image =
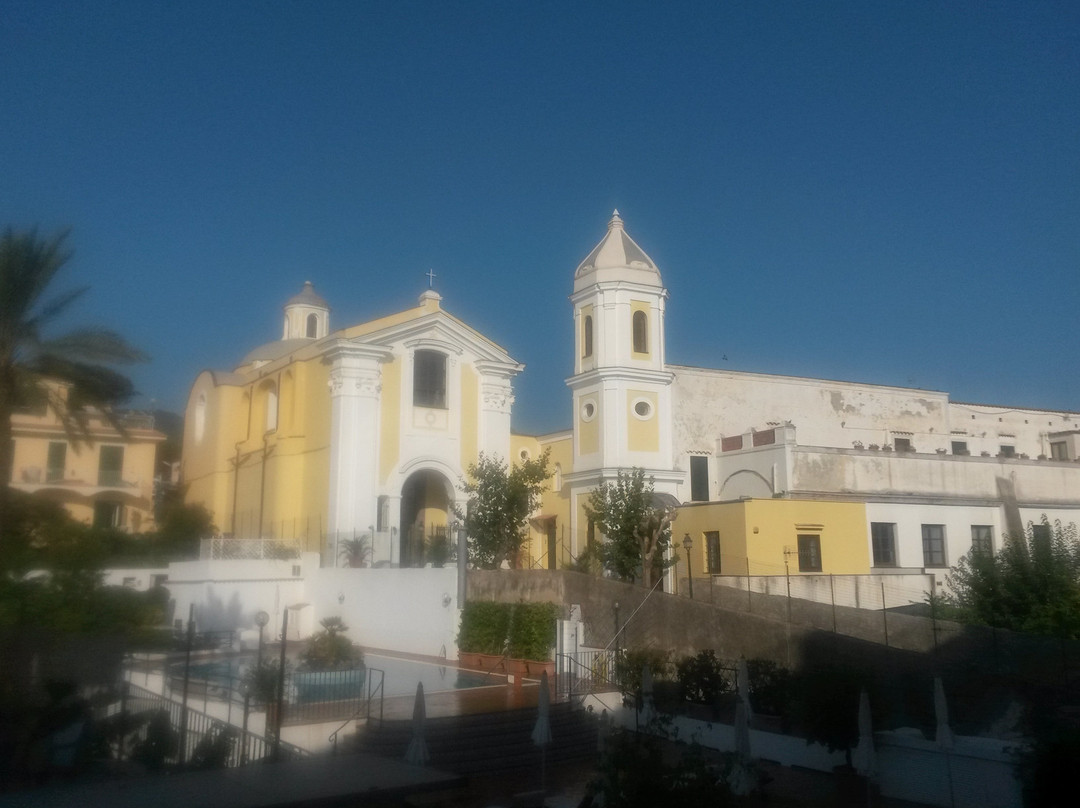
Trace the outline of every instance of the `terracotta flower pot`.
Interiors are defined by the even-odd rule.
[[[481,669],[481,654],[474,652],[459,651],[459,657],[458,659],[459,667],[476,670]]]

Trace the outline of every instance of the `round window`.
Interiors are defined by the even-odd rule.
[[[522,462],[526,462],[530,459],[530,455],[527,449],[521,449],[519,453],[519,457]]]
[[[650,401],[642,398],[635,401],[633,405],[633,412],[636,417],[643,420],[650,418],[653,412],[653,407]]]
[[[591,401],[587,401],[582,405],[581,412],[583,420],[590,421],[595,417],[596,409],[594,402]]]

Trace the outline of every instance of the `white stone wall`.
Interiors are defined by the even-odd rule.
[[[454,567],[416,569],[318,569],[310,578],[307,593],[317,619],[339,615],[350,628],[349,635],[356,642],[366,647],[457,659],[456,638],[460,613],[457,602],[457,571]]]
[[[800,446],[793,448],[793,477],[790,490],[810,492],[832,492],[883,493],[951,498],[979,498],[999,501],[1002,495],[998,480],[1007,481],[1013,488],[1019,504],[1064,504],[1080,501],[1080,464],[1047,461],[956,456],[931,454],[819,449],[805,446],[799,432]]]
[[[965,441],[971,454],[978,456],[984,451],[995,457],[1003,444],[1013,446],[1017,454],[1026,454],[1033,458],[1049,454],[1048,432],[1080,428],[1080,412],[1051,411],[949,402],[948,393],[845,382],[676,366],[668,366],[675,374],[675,450],[677,458],[689,451],[711,450],[717,438],[768,428],[770,422],[795,424],[801,446],[852,448],[854,442],[891,446],[897,436],[908,438],[918,452],[951,451],[952,440]]]
[[[203,560],[170,564],[167,587],[174,602],[174,617],[187,621],[190,605],[194,604],[197,630],[236,630],[244,632],[244,642],[257,638],[253,616],[262,609],[272,617],[263,635],[268,641],[279,636],[284,610],[289,609],[288,640],[303,640],[319,629],[319,621],[328,616],[340,616],[350,628],[349,636],[362,646],[456,659],[459,616],[456,568],[389,569],[320,568],[318,554],[307,553],[299,560],[271,561],[235,561]]]
[[[867,516],[867,542],[870,547],[870,522],[895,523],[897,566],[902,568],[926,570],[942,579],[948,568],[956,565],[971,548],[971,525],[992,525],[995,552],[1000,549],[1005,523],[1003,507],[994,505],[976,506],[954,505],[933,505],[917,503],[878,503],[870,502],[866,504]],[[923,561],[922,524],[944,524],[947,566],[943,567],[926,567]]]

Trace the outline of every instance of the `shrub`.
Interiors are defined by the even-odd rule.
[[[789,669],[771,660],[765,659],[751,659],[746,662],[750,688],[750,698],[753,709],[758,713],[788,717],[792,696],[793,675]]]
[[[536,660],[547,660],[556,638],[556,621],[560,613],[560,607],[550,603],[519,603],[515,604],[484,602],[467,603],[463,611],[458,638],[459,650],[470,653],[499,654],[507,651],[511,657]]]
[[[358,667],[363,661],[362,651],[346,635],[348,628],[339,616],[323,618],[320,622],[324,629],[310,637],[307,648],[301,653],[301,667],[307,670],[324,670],[347,669]]]
[[[641,692],[643,667],[648,664],[654,681],[672,679],[671,652],[650,648],[640,648],[623,650],[616,662],[616,679],[624,696],[640,697]]]
[[[471,653],[492,654],[502,654],[508,637],[509,615],[508,604],[488,602],[467,602],[462,612],[458,641],[459,650]]]
[[[557,605],[550,603],[521,603],[514,607],[510,632],[510,657],[541,661],[548,660],[552,649],[556,641],[556,622],[560,611]]]
[[[696,655],[682,658],[676,665],[680,697],[684,700],[705,704],[716,705],[723,694],[729,692],[732,688],[731,681],[713,650],[703,650]]]

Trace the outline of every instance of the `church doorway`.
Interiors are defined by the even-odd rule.
[[[438,472],[430,470],[420,470],[409,476],[402,487],[400,522],[401,530],[400,567],[422,567],[429,563],[441,567],[449,552],[448,525],[452,518],[451,503],[452,487],[446,478]]]

